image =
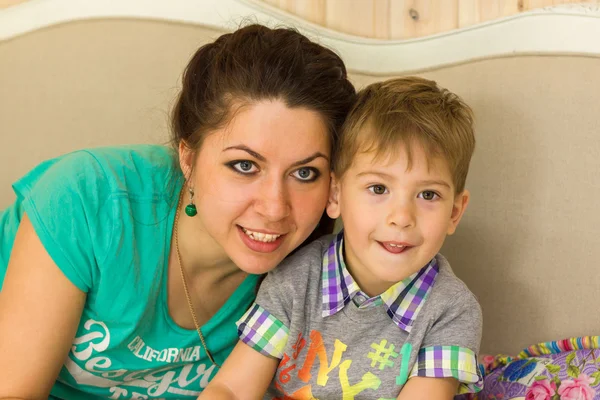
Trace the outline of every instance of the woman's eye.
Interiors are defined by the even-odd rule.
[[[387,188],[385,186],[381,185],[373,185],[368,188],[372,193],[373,193],[377,195],[382,195],[386,193],[387,192]]]
[[[316,180],[319,176],[320,175],[319,171],[314,168],[308,167],[303,167],[293,172],[292,175],[302,182],[312,182]]]
[[[435,199],[439,197],[436,192],[430,191],[424,191],[419,194],[419,195],[422,199],[430,201]]]
[[[243,160],[239,161],[235,161],[229,164],[231,168],[232,168],[236,171],[243,174],[251,174],[257,171],[258,169],[252,161],[246,160]]]

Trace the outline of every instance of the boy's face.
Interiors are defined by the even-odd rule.
[[[427,160],[427,154],[421,145],[416,143],[411,146],[412,164],[410,170],[404,144],[396,157],[375,159],[373,153],[361,153],[356,156],[353,163],[340,181],[333,181],[327,212],[331,218],[343,217],[345,260],[350,271],[363,291],[372,296],[379,295],[396,283],[415,273],[426,265],[440,249],[447,235],[454,233],[468,203],[469,195],[467,191],[456,195],[451,174],[445,160],[434,158]]]

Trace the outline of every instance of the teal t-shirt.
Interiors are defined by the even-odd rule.
[[[62,399],[127,398],[160,398],[195,399],[217,370],[207,358],[196,331],[180,328],[169,316],[167,302],[167,266],[176,206],[183,178],[174,161],[174,153],[168,147],[140,145],[78,151],[42,163],[13,185],[17,201],[0,214],[0,291],[6,270],[10,253],[21,216],[26,212],[47,252],[70,281],[87,294],[87,300],[72,348],[52,390],[52,395]],[[208,347],[218,363],[222,363],[237,341],[236,321],[243,315],[254,299],[257,276],[249,276],[211,320],[201,327]]]

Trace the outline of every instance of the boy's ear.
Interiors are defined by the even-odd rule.
[[[463,192],[455,196],[452,212],[449,223],[447,233],[448,235],[452,235],[455,231],[466,209],[470,199],[470,194],[468,190],[464,190]]]
[[[186,181],[190,179],[194,157],[194,151],[188,147],[187,143],[183,140],[181,140],[178,147],[179,159],[180,166],[186,180]]]
[[[328,216],[332,219],[337,219],[341,213],[339,201],[339,194],[340,192],[339,183],[333,173],[331,173],[330,186],[330,190],[329,197],[326,209]]]

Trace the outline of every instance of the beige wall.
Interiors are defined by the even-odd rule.
[[[472,202],[456,235],[450,238],[444,250],[455,270],[479,298],[484,310],[484,353],[514,353],[531,344],[573,336],[600,335],[600,318],[596,317],[600,288],[600,275],[597,271],[600,185],[596,184],[600,161],[598,105],[600,101],[600,57],[556,56],[523,56],[475,61],[421,73],[462,95],[475,111],[478,143],[467,184],[472,193]],[[140,142],[161,143],[168,139],[167,115],[176,92],[182,68],[198,46],[216,37],[219,32],[189,25],[135,20],[96,20],[64,24],[40,30],[0,43],[0,203],[2,209],[14,198],[9,184],[43,159],[82,147]],[[359,87],[380,78],[355,74],[351,77]]]

